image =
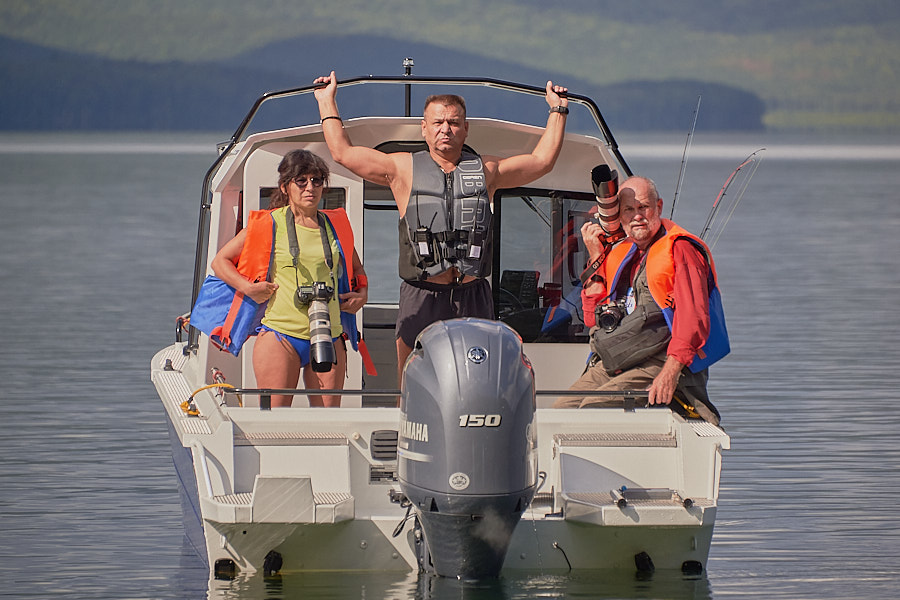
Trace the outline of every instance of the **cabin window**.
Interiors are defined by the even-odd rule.
[[[588,331],[584,324],[580,298],[580,275],[586,262],[587,254],[578,232],[596,203],[590,194],[518,188],[498,191],[494,198],[495,232],[493,282],[496,316],[517,330],[525,342],[565,342],[582,343],[587,340]]]
[[[362,259],[364,264],[369,284],[368,293],[368,302],[378,304],[394,304],[398,303],[400,282],[398,274],[398,211],[390,189],[367,181],[364,184],[364,243]]]

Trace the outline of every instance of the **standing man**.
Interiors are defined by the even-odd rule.
[[[369,147],[353,145],[343,127],[336,101],[337,80],[333,70],[330,75],[317,78],[314,83],[322,85],[315,92],[326,141],[334,160],[362,178],[390,188],[399,211],[400,267],[401,285],[397,326],[398,384],[402,379],[403,367],[418,334],[428,325],[436,321],[460,317],[494,318],[491,289],[486,277],[490,274],[492,255],[491,201],[495,190],[526,185],[551,171],[560,152],[568,110],[567,89],[547,82],[545,99],[550,107],[548,122],[541,138],[532,152],[505,158],[477,155],[462,151],[469,129],[464,98],[454,95],[431,96],[426,99],[421,127],[428,150],[415,153],[384,153]]]
[[[663,203],[653,182],[645,177],[630,177],[618,190],[619,216],[627,238],[609,249],[603,246],[604,233],[599,224],[590,221],[582,227],[581,233],[590,256],[582,298],[585,321],[591,328],[591,358],[583,375],[571,386],[570,390],[649,390],[648,404],[670,405],[677,412],[718,424],[720,416],[707,394],[708,367],[729,353],[728,339],[714,265],[708,248],[700,239],[669,220],[661,218]],[[598,396],[562,397],[554,404],[556,408],[577,407],[621,406],[622,401]]]

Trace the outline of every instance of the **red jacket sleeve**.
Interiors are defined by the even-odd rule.
[[[584,323],[589,328],[595,326],[595,306],[608,296],[605,286],[601,283],[593,282],[589,282],[587,286],[582,289],[581,295]]]
[[[709,311],[709,268],[703,253],[690,241],[682,238],[674,241],[673,248],[675,266],[674,285],[674,313],[672,325],[672,337],[667,350],[667,355],[672,356],[684,365],[690,365],[699,350],[705,343],[709,335],[710,324]]]

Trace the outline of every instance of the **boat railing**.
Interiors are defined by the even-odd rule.
[[[411,116],[410,111],[409,93],[414,86],[448,86],[481,87],[540,97],[544,97],[547,90],[543,87],[490,78],[399,76],[374,76],[370,75],[337,81],[338,88],[344,88],[376,84],[381,85],[403,85],[407,93],[405,97],[404,116]],[[254,120],[265,103],[313,93],[320,86],[309,85],[284,90],[267,92],[259,96],[229,140],[220,146],[224,154],[233,146],[246,138]],[[617,144],[596,103],[588,96],[572,93],[566,95],[570,105],[582,105],[590,114],[605,143],[613,148],[617,148]]]
[[[402,393],[400,389],[321,389],[299,388],[229,388],[222,388],[225,394],[242,395],[255,395],[260,397],[259,409],[264,410],[271,410],[271,395],[308,395],[351,396],[361,395],[377,397],[399,397]],[[649,398],[649,391],[645,390],[536,390],[535,395],[540,396],[569,397],[622,397],[625,410],[635,410],[635,400]]]

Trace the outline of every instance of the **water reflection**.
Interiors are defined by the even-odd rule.
[[[174,317],[188,308],[201,176],[215,155],[211,137],[208,158],[189,149],[180,155],[111,153],[21,153],[18,145],[3,147],[0,234],[0,310],[5,316],[0,365],[0,419],[6,425],[0,459],[0,563],[4,586],[0,596],[73,599],[318,598],[882,598],[897,598],[900,546],[900,458],[897,377],[900,331],[895,300],[900,296],[900,215],[898,162],[820,160],[811,156],[779,159],[771,151],[715,251],[734,353],[714,368],[709,384],[733,444],[725,454],[718,516],[705,578],[658,571],[645,580],[628,573],[505,573],[498,580],[477,584],[381,573],[287,573],[279,580],[210,581],[206,567],[182,543],[180,507],[163,414],[146,371],[151,354],[173,340]],[[705,159],[696,140],[675,219],[691,229],[701,225],[726,176],[736,165],[730,156]],[[617,136],[632,169],[655,178],[671,199],[685,137],[675,136],[673,157],[642,155],[630,136]],[[761,145],[791,147],[797,140],[728,138],[741,146],[738,159]]]
[[[259,574],[230,581],[209,581],[209,600],[252,599],[283,600],[298,598],[322,599],[449,600],[521,600],[539,598],[584,598],[601,599],[624,598],[656,598],[704,600],[713,598],[708,579],[704,576],[687,576],[678,571],[660,571],[645,575],[616,571],[599,570],[575,573],[541,574],[521,572],[504,572],[499,578],[474,581],[464,581],[421,574],[359,573],[292,573],[266,578]]]

